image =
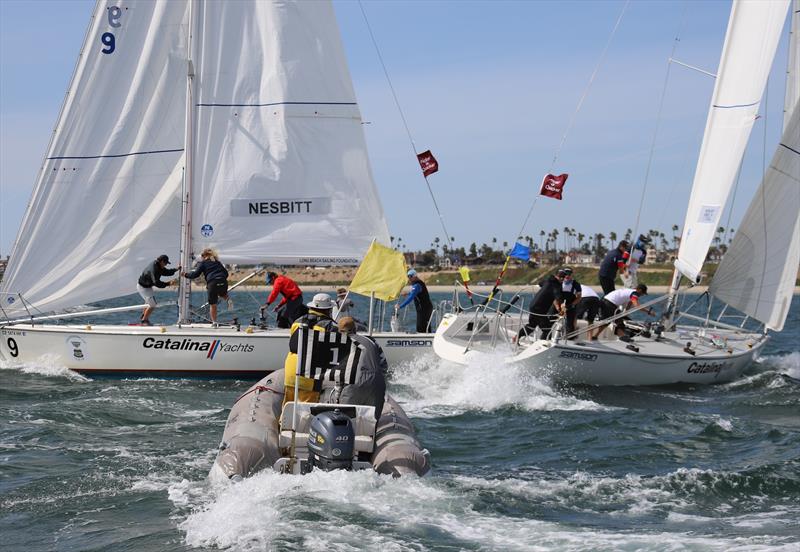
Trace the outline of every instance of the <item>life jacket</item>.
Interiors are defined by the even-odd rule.
[[[349,341],[338,332],[336,324],[333,320],[319,312],[312,309],[309,313],[297,319],[292,325],[290,331],[289,349],[284,364],[284,378],[285,390],[284,403],[294,401],[295,376],[297,369],[297,360],[299,348],[305,344],[301,342],[299,329],[304,325],[319,343],[314,343],[312,358],[307,360],[305,364],[310,365],[312,369],[323,369],[332,365],[338,365],[340,358],[344,356],[350,347]],[[298,380],[298,400],[305,402],[318,402],[321,387],[313,377],[305,377],[301,376]]]
[[[420,292],[414,297],[415,309],[423,312],[428,311],[433,309],[433,305],[431,300],[425,283],[418,279],[415,283],[419,284],[421,288]]]

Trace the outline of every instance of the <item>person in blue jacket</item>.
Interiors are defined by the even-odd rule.
[[[416,322],[416,331],[419,333],[428,333],[433,310],[433,306],[425,283],[418,277],[417,273],[413,268],[407,271],[408,282],[411,287],[411,291],[403,302],[396,306],[397,310],[404,308],[413,301],[415,305],[416,313],[417,317]]]
[[[194,270],[190,272],[185,272],[181,275],[189,279],[194,279],[198,277],[202,274],[205,277],[208,294],[208,302],[210,306],[210,317],[213,325],[217,326],[217,305],[219,298],[226,299],[229,311],[233,306],[228,296],[228,271],[218,259],[217,254],[213,249],[205,248],[201,254],[201,262],[197,264]]]

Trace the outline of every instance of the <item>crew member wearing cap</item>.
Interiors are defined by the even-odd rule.
[[[601,301],[600,309],[602,318],[604,319],[612,317],[620,309],[626,311],[639,306],[639,298],[647,295],[647,285],[641,284],[634,289],[628,288],[613,291],[605,295]],[[615,334],[623,339],[624,336],[624,318],[619,318],[615,324]],[[609,324],[606,324],[599,327],[591,338],[593,340],[597,340],[598,336]],[[651,307],[644,312],[653,317],[655,313]]]
[[[635,288],[638,284],[638,266],[645,263],[646,259],[646,247],[651,241],[650,237],[641,234],[634,244],[630,252],[624,255],[627,262],[627,275],[623,277],[623,282],[626,288]]]
[[[161,254],[156,260],[151,262],[147,265],[138,279],[137,290],[147,305],[145,308],[141,317],[140,324],[150,326],[149,317],[157,305],[154,295],[154,287],[161,288],[165,288],[168,284],[160,280],[161,276],[171,276],[180,270],[181,266],[173,269],[165,268],[170,262],[167,254]]]
[[[220,298],[226,300],[228,310],[231,310],[233,306],[228,296],[228,284],[227,280],[229,275],[228,271],[218,259],[218,255],[216,251],[210,248],[205,248],[200,255],[201,260],[191,272],[183,273],[183,276],[189,279],[194,279],[198,277],[202,274],[205,278],[207,291],[208,292],[207,301],[210,306],[210,318],[212,323],[216,328],[217,322],[217,303]]]
[[[618,245],[616,249],[609,251],[602,262],[600,266],[598,277],[599,281],[604,293],[608,294],[615,289],[615,280],[619,269],[625,275],[625,255],[629,248],[629,244],[626,240],[622,240]]]
[[[272,272],[267,272],[266,284],[274,286],[263,308],[266,308],[270,306],[280,293],[283,296],[280,302],[276,306],[274,310],[278,312],[277,325],[280,328],[289,328],[293,321],[305,313],[302,291],[296,283],[289,277]]]
[[[396,306],[396,310],[404,308],[413,301],[415,305],[417,319],[416,320],[416,331],[419,333],[427,333],[430,331],[429,327],[433,311],[433,306],[425,283],[418,277],[417,273],[413,268],[407,271],[408,282],[411,287],[411,291],[403,302]]]
[[[574,332],[576,327],[577,307],[581,300],[582,296],[582,287],[580,283],[573,279],[573,272],[571,268],[564,267],[557,272],[562,278],[561,284],[562,288],[562,303],[566,310],[566,330],[568,334]]]

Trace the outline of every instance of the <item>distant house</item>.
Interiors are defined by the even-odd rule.
[[[567,254],[565,258],[566,264],[575,265],[590,265],[594,263],[595,259],[594,255],[588,254],[578,251],[572,251]]]

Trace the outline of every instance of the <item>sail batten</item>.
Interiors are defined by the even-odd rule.
[[[755,120],[786,16],[789,0],[762,1],[758,0],[737,0],[733,4],[714,89],[686,216],[676,267],[685,276],[694,282],[698,280],[748,141]]]

